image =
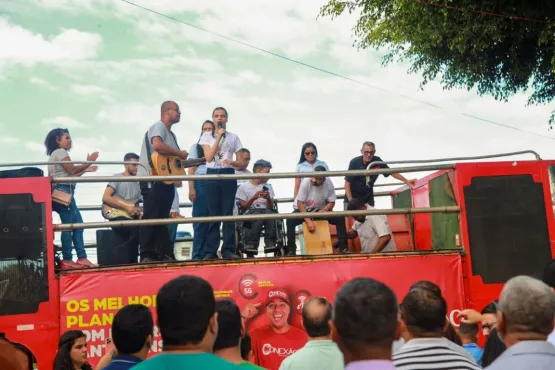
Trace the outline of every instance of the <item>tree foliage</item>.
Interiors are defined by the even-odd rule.
[[[408,61],[411,66],[409,71],[422,73],[424,85],[431,80],[439,78],[445,89],[460,88],[477,89],[479,95],[489,94],[497,100],[505,101],[516,93],[530,91],[528,104],[547,104],[555,98],[555,22],[555,1],[537,0],[428,0],[440,7],[413,0],[361,0],[349,1],[331,0],[320,10],[320,16],[336,17],[346,12],[358,12],[360,16],[354,29],[357,48],[388,48],[388,53],[384,59],[384,65],[394,61]],[[475,10],[545,21],[545,22],[507,18],[475,13],[469,10]],[[551,126],[555,121],[554,111],[550,119]],[[465,11],[450,9],[443,6],[461,8]]]

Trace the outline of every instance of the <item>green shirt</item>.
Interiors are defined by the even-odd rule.
[[[240,364],[238,364],[236,365],[240,367],[243,369],[262,370],[266,370],[265,369],[250,362],[244,362]]]
[[[180,354],[168,353],[162,353],[146,360],[133,367],[133,370],[173,370],[177,369],[198,370],[237,370],[237,365],[230,363],[211,353]]]
[[[281,365],[280,370],[320,369],[331,370],[342,370],[345,368],[343,355],[335,343],[330,340],[309,340],[305,346],[284,360]]]

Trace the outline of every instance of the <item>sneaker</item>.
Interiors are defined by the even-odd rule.
[[[255,246],[251,244],[247,244],[244,249],[244,252],[247,253],[256,253],[258,252],[258,248]]]
[[[98,267],[98,265],[96,265],[91,262],[86,258],[81,258],[77,260],[76,263],[79,267],[84,267],[88,268],[93,267]]]
[[[71,260],[62,260],[60,264],[60,269],[64,270],[75,269],[79,269],[84,267],[76,263]]]
[[[264,253],[271,253],[276,251],[277,249],[277,247],[275,243],[271,243],[271,244],[265,246],[264,249]]]

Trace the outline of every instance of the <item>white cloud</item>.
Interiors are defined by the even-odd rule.
[[[34,85],[43,87],[47,89],[48,90],[52,90],[50,91],[56,90],[56,87],[49,82],[40,78],[36,77],[31,77],[29,80],[30,83]]]
[[[50,118],[46,119],[41,122],[41,126],[46,127],[53,128],[57,127],[68,128],[84,128],[88,126],[72,118],[64,116],[57,116]]]
[[[103,88],[99,86],[93,85],[75,85],[71,87],[71,90],[75,93],[79,95],[85,95],[104,94],[108,94],[108,92]]]
[[[35,142],[30,142],[30,141],[25,143],[25,148],[33,152],[39,152],[43,154],[44,154],[45,150],[45,148],[44,144],[39,143]]]
[[[19,140],[14,137],[8,136],[1,136],[0,139],[0,143],[3,144],[10,144],[17,143]]]
[[[4,17],[0,17],[0,63],[20,64],[30,66],[39,63],[65,63],[95,58],[98,54],[102,45],[102,39],[98,34],[83,32],[73,29],[62,29],[60,33],[54,37],[46,38],[43,35],[34,33],[20,26],[11,24],[8,19]]]

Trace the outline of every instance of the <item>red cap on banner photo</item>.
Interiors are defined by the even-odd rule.
[[[274,287],[267,292],[266,296],[265,305],[267,305],[271,302],[276,299],[279,299],[286,303],[290,306],[290,302],[289,295],[285,289],[284,288]]]

